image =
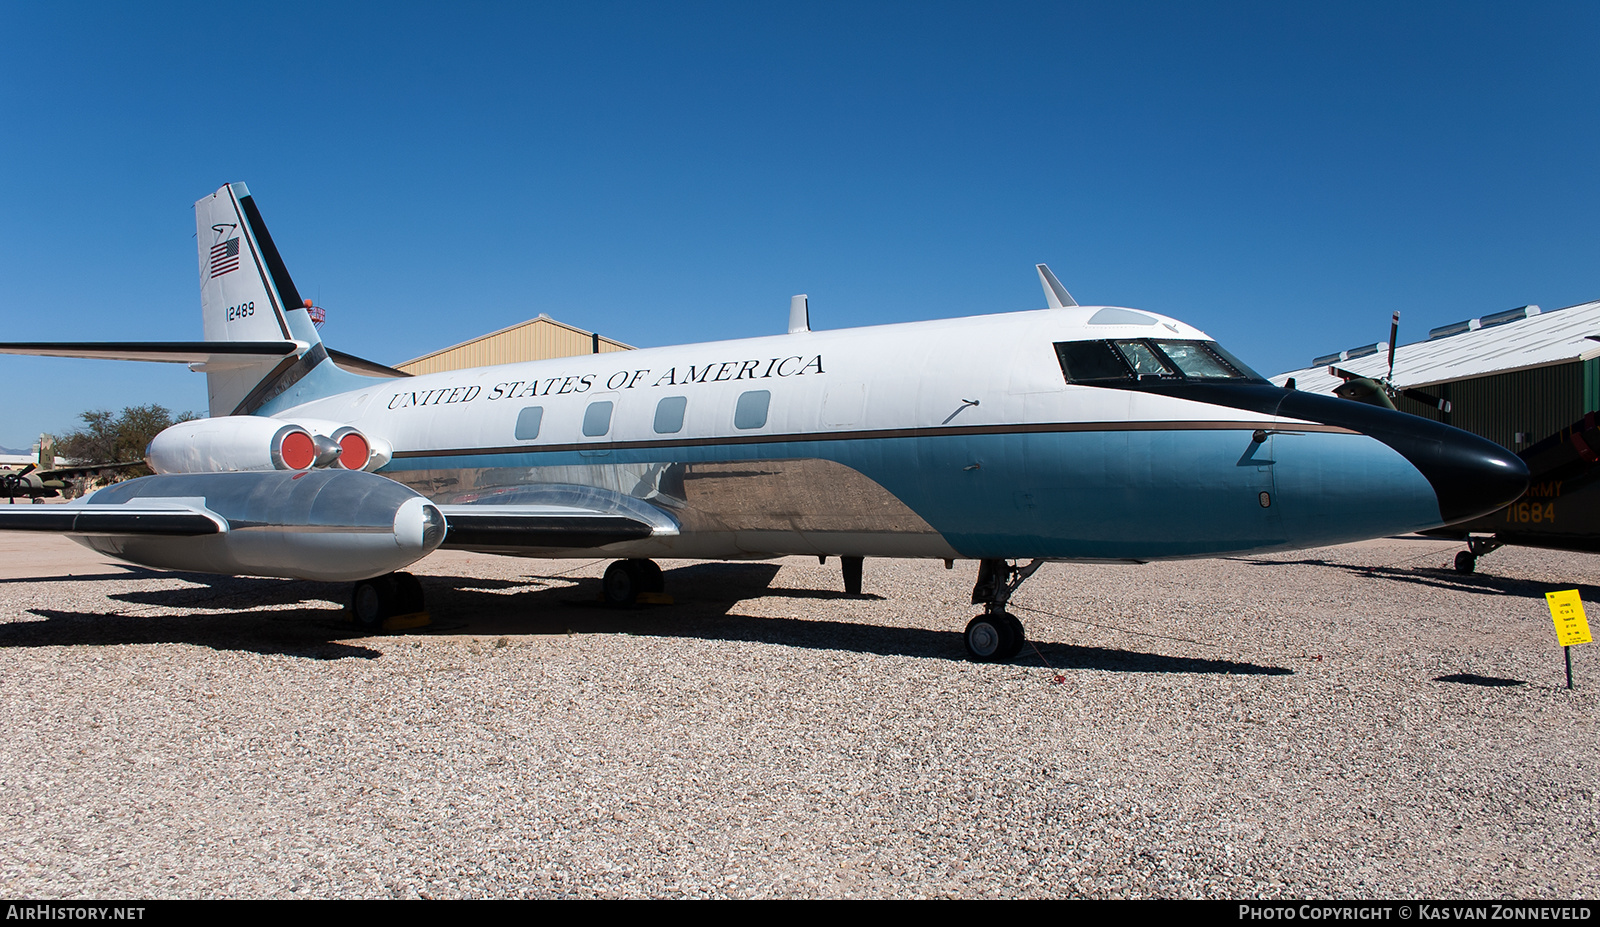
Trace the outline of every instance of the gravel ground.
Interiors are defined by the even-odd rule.
[[[660,897],[1592,897],[1599,893],[1595,744],[1600,647],[1573,649],[1578,690],[1568,691],[1543,592],[1575,586],[1600,602],[1600,560],[1588,555],[1503,549],[1480,562],[1487,575],[1463,577],[1441,568],[1458,547],[1415,537],[1255,558],[1130,566],[1045,566],[1012,600],[1037,647],[1005,666],[966,663],[960,642],[975,565],[868,560],[865,597],[844,597],[836,566],[799,558],[744,564],[662,562],[676,605],[612,611],[594,605],[604,562],[519,560],[445,552],[418,565],[436,624],[420,633],[364,638],[341,620],[343,586],[149,572],[110,564],[62,539],[0,534],[0,811],[0,895],[33,897]]]

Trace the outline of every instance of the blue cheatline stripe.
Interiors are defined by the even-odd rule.
[[[1427,480],[1396,452],[1374,439],[1352,434],[1313,433],[1271,436],[1265,444],[1254,444],[1249,431],[1120,431],[911,437],[694,446],[575,451],[419,456],[395,460],[383,472],[493,469],[821,458],[851,467],[887,489],[943,535],[963,556],[1162,559],[1314,546],[1421,529],[1439,524],[1438,502]],[[1261,506],[1261,492],[1269,493],[1269,506]]]

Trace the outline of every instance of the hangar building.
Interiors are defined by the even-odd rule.
[[[632,346],[555,320],[542,313],[535,318],[423,356],[397,365],[399,370],[415,375],[482,366],[486,366],[585,354],[632,350]]]
[[[1394,399],[1398,409],[1467,430],[1517,451],[1574,423],[1589,411],[1600,410],[1600,300],[1552,310],[1531,305],[1434,328],[1427,340],[1396,347],[1393,384],[1396,388],[1420,388],[1450,403],[1448,412],[1404,396]],[[1343,381],[1328,370],[1331,365],[1362,376],[1382,378],[1388,370],[1387,342],[1381,342],[1315,358],[1310,367],[1270,378],[1280,386],[1293,377],[1298,389],[1327,394]]]

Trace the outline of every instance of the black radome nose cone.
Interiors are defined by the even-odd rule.
[[[1390,444],[1407,458],[1429,481],[1437,494],[1441,515],[1447,525],[1494,512],[1519,498],[1529,486],[1529,471],[1524,461],[1504,447],[1472,434],[1452,429],[1442,435],[1419,436],[1416,441],[1388,440]]]
[[[1459,429],[1408,414],[1342,399],[1289,391],[1278,409],[1285,415],[1346,427],[1378,439],[1399,453],[1427,479],[1435,491],[1443,524],[1451,524],[1494,512],[1520,497],[1529,484],[1529,471],[1525,463],[1512,452],[1495,443]]]

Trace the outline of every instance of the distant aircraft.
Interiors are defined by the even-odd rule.
[[[91,463],[60,467],[54,466],[54,439],[47,435],[41,435],[37,461],[26,465],[19,470],[8,467],[0,470],[0,498],[8,499],[8,504],[15,504],[17,497],[25,497],[32,503],[41,498],[54,498],[70,488],[72,479],[94,476],[108,476],[121,470],[142,466],[142,461]]]
[[[212,418],[178,423],[152,441],[147,460],[158,475],[114,485],[73,503],[0,512],[0,528],[65,532],[95,550],[143,565],[180,570],[353,582],[352,613],[367,628],[423,607],[420,585],[401,569],[440,547],[534,557],[614,557],[601,582],[605,599],[622,604],[663,584],[653,558],[748,559],[800,554],[843,558],[847,585],[859,588],[861,557],[979,560],[965,647],[974,660],[1010,659],[1024,646],[1023,626],[1005,608],[1015,589],[1045,561],[1143,561],[1301,548],[1437,527],[1495,510],[1524,492],[1528,470],[1513,453],[1462,431],[1379,408],[1274,387],[1198,329],[1153,312],[1077,304],[1043,264],[1037,267],[1050,309],[832,331],[810,331],[806,297],[793,298],[788,334],[443,372],[399,380],[362,377],[333,364],[247,189],[232,183],[196,203],[204,341],[172,344],[12,344],[9,353],[185,362],[206,374]]]
[[[66,487],[65,481],[56,478],[54,473],[38,472],[38,464],[29,464],[18,470],[7,468],[0,472],[0,495],[8,499],[12,505],[18,497],[27,497],[31,502],[39,498],[54,498]]]
[[[1394,374],[1396,347],[1400,315],[1396,310],[1392,315],[1388,347],[1388,373],[1382,378],[1368,377],[1332,366],[1328,368],[1329,374],[1343,380],[1342,384],[1334,389],[1334,393],[1339,397],[1395,410],[1394,397],[1403,396],[1449,413],[1451,406],[1450,402],[1420,389],[1412,388],[1399,388],[1394,385]]]
[[[1600,424],[1594,411],[1572,425],[1530,446],[1519,454],[1531,471],[1531,481],[1526,493],[1500,511],[1423,533],[1465,541],[1469,549],[1457,553],[1454,565],[1458,573],[1475,573],[1478,558],[1506,545],[1600,553],[1600,455]]]

